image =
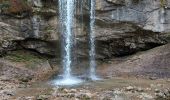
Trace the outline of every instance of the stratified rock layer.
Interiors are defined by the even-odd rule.
[[[157,46],[165,44],[169,41],[169,37],[170,27],[169,28],[170,21],[169,16],[170,12],[169,7],[169,1],[163,0],[165,2],[160,2],[160,0],[152,0],[148,1],[140,0],[96,0],[96,33],[97,58],[103,59],[106,58],[110,58],[114,56],[123,56],[128,55],[134,53],[138,51],[150,49]],[[0,36],[1,34],[0,43],[0,55],[1,55],[10,50],[14,50],[20,48],[34,50],[42,54],[53,56],[60,56],[56,52],[56,50],[59,54],[60,47],[59,42],[60,38],[59,31],[59,26],[57,5],[56,1],[51,0],[47,1],[41,0],[37,0],[25,2],[21,0],[6,0],[8,1],[0,0],[1,4],[0,29],[1,27]],[[75,26],[77,40],[77,52],[79,57],[83,57],[87,58],[88,48],[88,27],[87,6],[85,2],[83,5],[84,11],[83,26],[80,22],[79,17],[76,19],[78,23]],[[57,42],[56,46],[52,45]],[[20,4],[20,6],[16,6],[16,4]],[[80,16],[78,12],[76,16]]]

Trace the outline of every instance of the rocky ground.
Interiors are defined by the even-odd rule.
[[[170,1],[168,0],[96,0],[96,11],[95,36],[96,44],[97,72],[104,80],[96,82],[88,82],[76,87],[58,87],[48,84],[47,84],[51,76],[59,73],[61,68],[59,64],[61,52],[60,45],[59,20],[58,17],[59,13],[57,0],[0,0],[0,99],[5,100],[52,100],[79,99],[86,100],[90,99],[95,100],[152,100],[170,100],[169,85],[170,87],[170,51],[170,26]],[[83,12],[77,10],[75,19],[76,23],[74,24],[75,42],[74,53],[78,60],[77,65],[73,69],[77,74],[87,73],[88,65],[88,52],[89,48],[88,35],[89,30],[88,29],[89,22],[88,11],[88,4],[85,0],[82,4],[76,5],[83,7]],[[41,80],[46,80],[42,82]]]
[[[170,85],[169,87],[170,81],[167,79],[162,79],[152,80],[137,78],[115,78],[107,80],[103,80],[96,82],[91,82],[85,83],[79,86],[67,87],[63,87],[53,86],[44,82],[35,83],[31,85],[24,85],[20,83],[20,84],[1,81],[1,84],[3,84],[3,87],[1,87],[1,98],[4,100],[169,100],[170,98]]]
[[[54,86],[50,81],[55,79],[49,77],[56,74],[53,73],[58,73],[57,65],[54,64],[50,58],[40,57],[36,53],[24,51],[15,51],[7,54],[7,56],[2,57],[0,61],[1,68],[0,75],[1,73],[0,80],[0,97],[4,100],[170,100],[170,82],[169,71],[170,73],[169,66],[169,53],[170,45],[168,44],[163,46],[158,47],[151,50],[141,52],[130,56],[124,57],[113,58],[112,60],[108,60],[100,61],[99,63],[97,72],[103,79],[99,81],[93,82],[89,80],[86,82],[77,86],[65,87]]]

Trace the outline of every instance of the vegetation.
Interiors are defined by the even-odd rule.
[[[160,0],[161,7],[165,7],[167,1],[165,0]]]
[[[43,62],[47,59],[34,54],[22,51],[14,51],[10,53],[4,58],[7,59],[13,62],[23,63],[27,65],[27,67],[31,68],[37,64],[38,64]]]
[[[9,6],[9,2],[5,1],[7,2],[0,2],[1,4],[0,5],[0,9],[1,11],[5,9],[8,9],[10,5]]]
[[[12,13],[16,14],[21,13],[25,11],[30,12],[32,10],[30,6],[29,5],[26,0],[0,0],[0,4],[1,2],[0,7],[0,8],[3,13]]]

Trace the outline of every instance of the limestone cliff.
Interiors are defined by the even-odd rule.
[[[96,0],[96,32],[97,58],[103,59],[106,58],[110,58],[114,56],[121,56],[128,55],[134,53],[138,51],[145,50],[168,43],[169,39],[170,25],[170,0],[107,0]],[[60,35],[59,32],[58,9],[57,4],[57,0],[0,0],[0,38],[0,56],[11,50],[22,49],[32,50],[38,52],[42,54],[53,56],[59,56],[60,47],[59,43],[59,39]],[[88,27],[87,23],[89,18],[87,17],[88,13],[88,9],[85,0],[82,5],[83,11],[83,15],[77,13],[75,29],[76,31],[75,33],[77,41],[77,52],[80,57],[87,57],[88,49]],[[83,16],[83,24],[80,23],[79,16]],[[80,28],[80,26],[84,28]]]

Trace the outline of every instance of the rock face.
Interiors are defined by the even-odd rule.
[[[124,60],[116,59],[113,60],[112,63],[112,64],[105,65],[108,67],[101,67],[103,68],[99,70],[102,71],[103,71],[104,76],[115,75],[124,75],[141,76],[148,76],[152,78],[153,77],[157,77],[161,78],[170,77],[170,66],[169,68],[170,60],[170,54],[169,50],[170,48],[170,44],[169,44],[155,48],[154,49],[139,53],[130,57],[124,58]]]
[[[169,15],[170,17],[170,11],[169,9],[170,5],[170,1],[166,0],[152,0],[148,1],[142,0],[96,0],[96,33],[95,31],[96,36],[97,58],[101,59],[110,58],[114,56],[123,56],[127,55],[143,50],[151,49],[151,48],[165,44],[169,42],[170,22]],[[55,56],[59,56],[60,48],[59,42],[60,38],[59,31],[58,11],[57,4],[55,0],[27,0],[27,2],[20,0],[0,0],[1,5],[0,6],[1,11],[0,22],[0,55],[1,55],[8,51],[22,48],[35,51],[46,55]],[[87,58],[88,48],[88,25],[88,20],[87,13],[84,13],[83,25],[81,25],[79,17],[74,20],[79,23],[75,24],[76,27],[76,35],[75,33],[77,44],[77,52],[79,56]],[[87,7],[86,3],[83,3],[84,12],[87,12]],[[76,16],[80,16],[78,12]],[[21,5],[17,7],[18,3]],[[83,28],[78,27],[82,26]]]
[[[148,1],[140,0],[119,0],[121,1],[115,0],[102,0],[99,2],[97,2],[97,10],[101,12],[97,14],[97,18],[102,21],[106,21],[110,23],[115,23],[116,21],[121,22],[128,22],[133,23],[142,28],[146,30],[150,30],[156,32],[169,32],[169,23],[170,21],[168,17],[169,15],[169,1],[167,0],[162,0],[162,3],[161,0],[152,0]]]

